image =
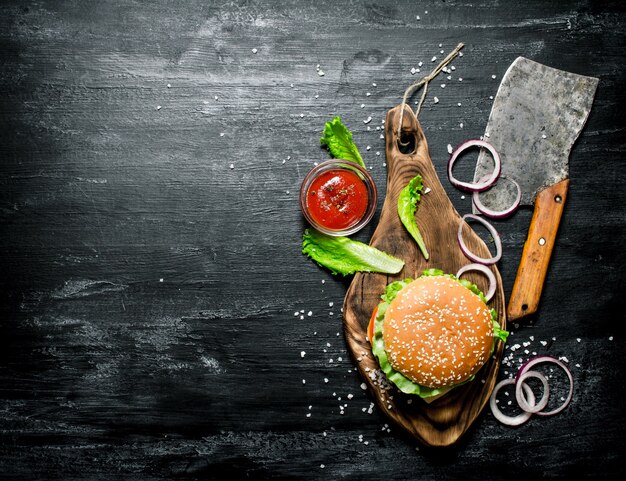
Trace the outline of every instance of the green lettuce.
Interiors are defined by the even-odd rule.
[[[382,330],[386,310],[391,302],[404,287],[414,280],[408,277],[407,279],[390,283],[381,297],[382,301],[379,305],[374,323],[374,335],[372,341],[372,352],[378,360],[381,369],[389,380],[401,391],[407,394],[414,394],[423,398],[427,398],[441,394],[474,379],[474,376],[463,382],[450,387],[439,389],[426,387],[418,384],[394,369],[389,362],[384,346],[383,334]],[[438,269],[428,269],[423,272],[422,276],[446,276],[456,280],[476,294],[484,301],[484,295],[477,286],[465,280],[459,279]],[[497,321],[497,312],[491,308],[490,313],[492,317],[494,336],[494,348],[496,339],[506,342],[509,333],[502,329]]]
[[[495,309],[491,309],[492,318],[493,322],[494,337],[501,340],[502,342],[506,342],[508,338],[509,332],[501,328],[501,327],[496,318],[497,316]]]
[[[422,179],[421,175],[417,175],[403,188],[399,195],[397,208],[400,219],[407,230],[416,242],[425,259],[429,260],[429,254],[426,248],[424,240],[418,227],[415,218],[415,213],[417,208],[417,204],[420,200],[423,187]]]
[[[355,241],[343,236],[330,236],[313,229],[306,229],[303,236],[302,253],[307,255],[320,265],[326,267],[334,274],[348,275],[357,272],[376,272],[392,274],[398,273],[405,266],[403,261],[384,252],[361,242]]]
[[[365,168],[364,163],[357,147],[352,140],[352,134],[342,122],[340,117],[336,116],[332,121],[326,122],[322,137],[320,143],[327,146],[332,156],[336,158],[355,162]]]

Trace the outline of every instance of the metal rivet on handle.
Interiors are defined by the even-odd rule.
[[[560,195],[556,195],[554,198],[554,201],[557,203],[561,203],[562,201],[562,197]]]
[[[542,246],[546,244],[546,242],[545,238],[541,237],[538,241],[539,245],[541,245]]]

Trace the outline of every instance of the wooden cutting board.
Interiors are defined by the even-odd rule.
[[[405,266],[399,274],[356,273],[344,298],[344,330],[347,343],[359,370],[369,387],[378,406],[398,425],[426,446],[446,446],[455,443],[470,427],[487,403],[494,386],[502,357],[503,343],[498,342],[493,356],[476,376],[474,381],[457,388],[429,404],[414,395],[405,395],[395,388],[379,382],[379,369],[366,336],[367,327],[373,310],[378,303],[386,285],[395,280],[418,276],[427,268],[437,268],[452,274],[470,262],[459,248],[457,234],[461,217],[452,204],[439,180],[431,160],[423,131],[413,112],[406,105],[403,118],[402,139],[411,141],[415,148],[407,154],[400,152],[397,131],[402,106],[397,106],[387,113],[385,124],[387,170],[388,168],[387,191],[378,225],[373,234],[370,244],[405,261]],[[417,208],[416,219],[430,255],[427,262],[402,224],[397,213],[397,201],[400,192],[416,174],[422,174],[424,187],[431,190],[422,196]],[[496,267],[491,267],[497,279],[497,290],[489,305],[497,310],[501,327],[506,328],[505,302],[501,276]],[[492,257],[485,243],[466,225],[464,229],[464,238],[470,250],[483,257]],[[468,273],[465,277],[486,292],[489,285],[486,277],[478,273]]]

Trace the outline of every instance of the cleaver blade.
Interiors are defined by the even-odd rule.
[[[506,71],[495,98],[484,135],[485,140],[492,144],[501,158],[501,175],[517,181],[521,190],[521,205],[534,205],[534,211],[517,274],[507,308],[507,317],[512,320],[534,313],[537,309],[550,258],[569,186],[569,154],[590,113],[599,79],[556,69],[519,56]],[[516,193],[512,183],[502,180],[480,195],[480,200],[487,208],[498,211],[506,209],[514,200]],[[485,149],[480,151],[474,176],[475,182],[493,170],[493,160]]]

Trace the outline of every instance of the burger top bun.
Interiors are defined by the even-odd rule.
[[[389,362],[394,369],[418,384],[431,388],[441,388],[465,382],[480,369],[490,356],[493,345],[493,330],[492,319],[489,309],[479,297],[457,281],[447,276],[430,276],[418,278],[403,288],[386,309],[383,325],[383,339]]]

